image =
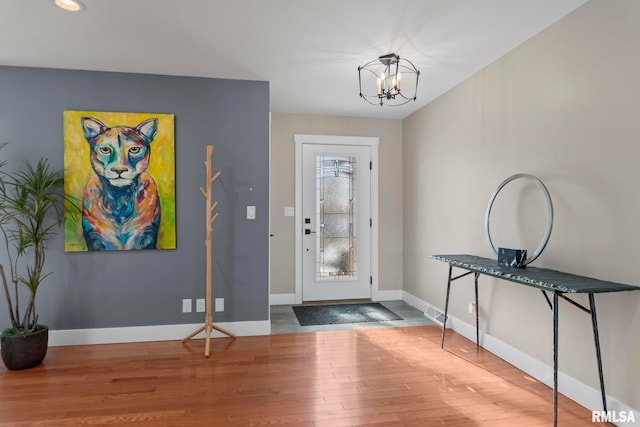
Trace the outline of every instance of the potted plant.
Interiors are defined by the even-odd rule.
[[[0,333],[0,340],[2,359],[8,369],[16,370],[29,368],[40,364],[46,355],[48,340],[48,327],[40,323],[36,308],[36,295],[42,281],[51,274],[44,271],[47,240],[55,235],[63,220],[65,201],[62,170],[53,170],[46,159],[42,159],[34,166],[26,160],[23,169],[9,172],[5,171],[6,161],[0,161],[0,238],[4,238],[5,259],[8,263],[8,272],[0,262],[0,275],[9,312],[11,327]],[[19,292],[21,286],[27,289],[25,302],[21,299],[26,294]],[[0,149],[7,145],[0,143]]]

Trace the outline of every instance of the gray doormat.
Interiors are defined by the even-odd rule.
[[[361,303],[357,304],[310,305],[294,306],[292,308],[301,326],[340,324],[402,320],[402,318],[387,308],[378,303]]]

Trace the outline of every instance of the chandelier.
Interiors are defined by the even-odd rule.
[[[391,53],[373,60],[362,66],[358,67],[359,81],[360,97],[372,105],[382,105],[399,106],[416,100],[418,80],[420,73],[411,61],[405,59],[401,59],[397,54]]]

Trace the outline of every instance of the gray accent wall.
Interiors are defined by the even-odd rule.
[[[212,187],[220,216],[213,225],[213,297],[225,299],[225,311],[214,314],[217,322],[231,322],[265,320],[269,319],[268,284],[269,117],[269,82],[15,67],[0,67],[0,142],[10,142],[0,153],[13,169],[27,159],[35,163],[41,157],[48,158],[53,167],[63,169],[63,140],[62,117],[64,110],[164,113],[175,115],[176,221],[177,249],[110,252],[64,252],[63,229],[49,245],[47,270],[55,272],[43,282],[37,301],[41,321],[55,330],[197,323],[204,320],[203,313],[182,314],[182,298],[205,298],[205,202],[199,188],[205,186],[206,145],[214,145],[213,170],[222,172]],[[0,304],[0,327],[9,326],[6,303]],[[256,206],[257,219],[246,220],[246,205]],[[7,264],[3,249],[0,253],[0,263]]]

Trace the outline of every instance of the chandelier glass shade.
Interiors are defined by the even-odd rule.
[[[416,100],[418,81],[420,73],[411,61],[406,59],[402,59],[395,53],[385,55],[373,60],[362,66],[358,67],[360,96],[364,100],[373,105],[382,105],[399,106]]]

